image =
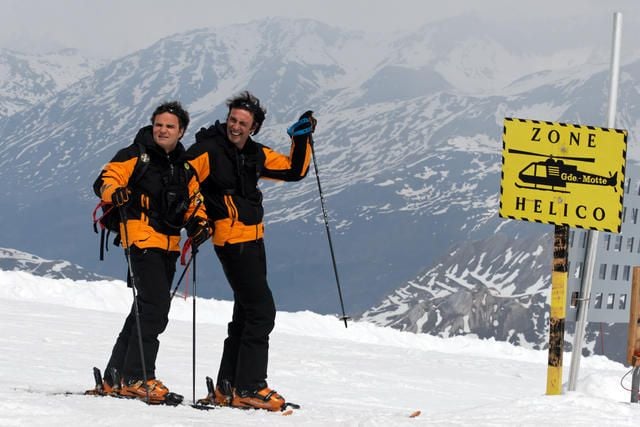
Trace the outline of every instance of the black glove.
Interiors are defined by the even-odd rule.
[[[301,135],[306,135],[314,132],[317,124],[317,120],[313,116],[313,111],[309,110],[300,116],[299,120],[288,128],[287,132],[290,137]]]
[[[113,204],[117,207],[121,207],[126,205],[130,200],[131,191],[126,187],[118,187],[114,192],[111,197]]]
[[[197,248],[199,246],[203,243],[207,241],[211,234],[211,231],[208,225],[208,221],[204,219],[198,219],[200,220],[193,221],[186,226],[188,236],[191,240],[191,244],[193,248]]]

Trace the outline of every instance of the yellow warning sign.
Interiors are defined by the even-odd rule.
[[[623,130],[512,118],[504,118],[501,190],[499,216],[506,218],[531,221],[611,232],[620,232],[622,217],[627,138],[627,131]]]

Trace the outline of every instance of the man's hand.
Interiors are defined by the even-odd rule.
[[[188,225],[187,226],[187,234],[191,240],[191,244],[193,248],[197,248],[199,246],[203,243],[207,241],[211,234],[211,231],[208,224],[208,221],[204,219],[200,219]]]
[[[309,110],[300,116],[299,120],[288,128],[287,132],[290,137],[302,135],[306,135],[314,132],[317,124],[317,120],[313,116],[313,111]]]

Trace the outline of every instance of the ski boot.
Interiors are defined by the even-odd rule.
[[[150,404],[165,404],[174,406],[179,404],[183,401],[183,396],[175,393],[169,392],[169,389],[160,381],[156,379],[148,379],[145,385],[144,380],[136,379],[127,381],[120,389],[119,395],[123,397],[140,399]]]
[[[266,383],[263,383],[254,389],[243,389],[235,391],[231,402],[231,406],[239,408],[247,408],[264,409],[270,411],[282,411],[288,406],[283,397],[275,391],[269,388]]]

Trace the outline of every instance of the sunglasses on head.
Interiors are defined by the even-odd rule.
[[[255,104],[245,101],[241,101],[231,106],[233,107],[231,108],[238,108],[247,110],[255,114],[257,110],[257,108]]]

